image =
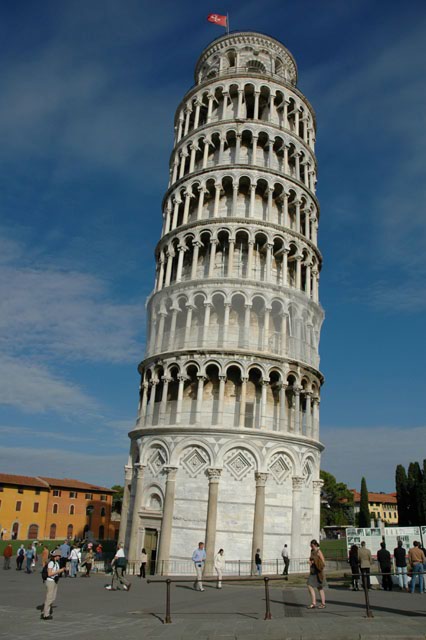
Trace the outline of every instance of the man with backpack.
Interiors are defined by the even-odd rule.
[[[66,567],[60,568],[59,564],[59,560],[61,556],[61,551],[58,548],[51,553],[51,560],[43,567],[42,576],[46,589],[46,595],[43,610],[41,617],[42,620],[53,620],[52,611],[52,606],[55,601],[57,593],[57,585],[60,575],[66,571]]]

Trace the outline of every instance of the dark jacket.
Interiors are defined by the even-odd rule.
[[[380,549],[377,553],[377,559],[380,565],[380,567],[382,571],[386,571],[390,570],[391,566],[391,557],[390,552],[386,549]]]
[[[394,553],[395,563],[396,567],[405,567],[407,566],[406,557],[406,549],[403,547],[398,547],[394,549]]]

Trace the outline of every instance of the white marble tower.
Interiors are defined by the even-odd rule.
[[[323,313],[317,294],[322,257],[317,247],[319,207],[316,197],[315,115],[309,102],[296,87],[297,69],[293,57],[279,41],[256,32],[237,32],[215,39],[202,53],[195,67],[195,83],[177,107],[169,184],[163,200],[163,229],[155,253],[157,268],[155,288],[147,303],[148,336],[145,358],[140,364],[141,388],[137,424],[130,434],[131,444],[126,476],[120,539],[125,541],[129,561],[138,561],[142,546],[157,546],[157,572],[178,573],[200,540],[205,540],[208,562],[219,547],[224,547],[227,560],[252,561],[255,548],[261,548],[264,561],[278,558],[284,542],[288,543],[292,560],[307,557],[309,539],[319,536],[320,486],[319,398],[322,381],[318,350]]]

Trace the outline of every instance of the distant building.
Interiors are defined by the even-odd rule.
[[[93,533],[94,537],[100,539],[114,538],[114,527],[111,523],[111,515],[113,490],[72,479],[61,479],[46,477],[32,477],[0,473],[0,530],[5,531],[3,539],[48,539],[83,538],[89,530]]]
[[[369,510],[372,518],[377,521],[379,518],[384,524],[394,525],[398,525],[398,515],[396,494],[394,493],[389,494],[382,492],[377,493],[369,492],[368,497]],[[360,510],[360,493],[354,489],[350,489],[354,497],[354,514],[356,518]]]

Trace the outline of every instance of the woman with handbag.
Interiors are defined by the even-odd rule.
[[[315,608],[322,609],[326,608],[325,601],[325,594],[324,589],[325,577],[324,573],[325,565],[325,560],[323,555],[316,540],[312,540],[310,544],[311,548],[311,552],[309,560],[310,572],[307,583],[309,593],[311,597],[311,604],[306,608],[311,609]],[[316,596],[315,589],[318,589],[321,601],[317,608],[316,602]]]

